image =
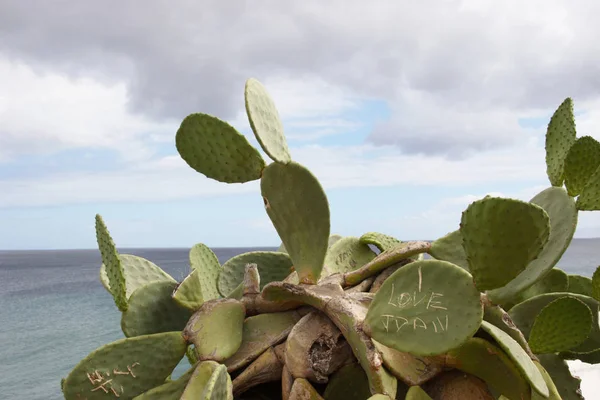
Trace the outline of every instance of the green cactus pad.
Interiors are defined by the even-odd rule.
[[[233,400],[232,387],[232,383],[225,366],[213,361],[203,361],[197,366],[186,387],[181,397],[181,400]]]
[[[242,342],[242,331],[245,314],[245,307],[240,301],[232,299],[217,299],[204,303],[199,310],[194,313],[184,330],[184,334],[190,342],[194,344],[196,351],[200,360],[211,360],[220,362],[231,356],[239,349]]]
[[[598,267],[595,271],[592,277],[592,297],[599,301],[600,301],[600,267]]]
[[[318,181],[309,170],[297,163],[291,162],[287,164],[272,163],[264,170],[261,182],[261,189],[266,211],[270,218],[285,246],[302,283],[315,284],[320,276],[326,254],[330,232],[330,218],[329,205],[323,189]]]
[[[95,220],[96,236],[98,245],[101,255],[107,277],[108,287],[114,299],[115,303],[120,311],[126,311],[128,306],[127,299],[125,273],[118,252],[111,236],[101,216],[97,214]]]
[[[173,298],[179,305],[192,311],[196,311],[204,302],[202,290],[199,277],[199,270],[194,269],[176,288],[172,295]]]
[[[562,400],[584,400],[580,388],[581,379],[572,376],[571,372],[567,363],[557,355],[551,354],[544,354],[538,356],[540,364],[541,364],[550,376]]]
[[[550,233],[547,243],[536,259],[532,261],[522,273],[505,286],[488,292],[488,296],[493,303],[502,305],[513,300],[522,291],[534,284],[556,265],[571,242],[577,225],[578,213],[574,201],[563,188],[552,187],[544,190],[535,196],[530,202],[543,208],[550,217]]]
[[[549,396],[545,397],[541,395],[534,391],[532,391],[531,400],[563,400],[560,395],[549,373],[545,369],[538,361],[534,361],[534,363],[542,375],[547,386],[549,390]]]
[[[169,380],[165,383],[141,394],[132,400],[180,400],[183,393],[196,367],[192,367],[176,380]]]
[[[566,351],[578,346],[586,340],[591,332],[593,319],[590,308],[584,302],[572,297],[562,297],[551,302],[542,309],[535,319],[529,337],[529,344],[533,352],[537,354],[554,353]]]
[[[217,286],[219,275],[222,271],[220,263],[213,251],[207,246],[201,243],[192,246],[189,254],[190,266],[191,270],[197,269],[202,293],[203,301],[213,300],[219,298],[220,296]]]
[[[242,183],[259,179],[266,164],[260,154],[248,141],[245,137],[229,124],[215,117],[206,114],[196,113],[188,116],[183,120],[176,134],[176,147],[183,160],[193,169],[209,178],[228,183]]]
[[[600,143],[590,136],[583,136],[575,141],[571,147],[566,157],[564,165],[565,185],[570,196],[576,196],[580,194],[594,173],[600,165]]]
[[[577,199],[576,204],[577,210],[588,211],[600,210],[600,166],[592,175],[586,185]]]
[[[372,395],[369,385],[369,381],[365,372],[359,363],[352,363],[341,368],[332,375],[326,388],[323,396],[325,400],[364,400]]]
[[[564,163],[571,146],[576,142],[576,132],[574,115],[573,110],[573,103],[571,98],[566,98],[554,113],[548,125],[545,142],[547,173],[550,182],[552,186],[559,187],[563,186],[564,176]]]
[[[370,232],[363,234],[360,238],[360,242],[366,244],[371,244],[375,246],[382,252],[391,248],[400,243],[401,241],[391,236],[376,232]]]
[[[243,340],[241,345],[236,353],[223,363],[228,367],[228,371],[232,372],[249,364],[267,349],[272,346],[282,341],[286,338],[293,327],[301,318],[300,314],[295,311],[290,311],[286,312],[262,314],[246,318],[243,324]]]
[[[172,293],[176,287],[176,283],[165,281],[153,282],[136,290],[129,300],[129,306],[127,310],[122,313],[121,324],[122,330],[127,337],[131,337],[156,333],[182,330],[191,316],[192,312],[178,304],[172,297]]]
[[[364,329],[372,338],[385,345],[402,352],[409,352],[415,355],[425,356],[441,354],[459,346],[475,333],[481,324],[483,313],[483,307],[480,300],[480,292],[475,288],[471,275],[456,265],[444,261],[434,260],[424,260],[410,263],[393,273],[384,283],[376,294],[365,318]]]
[[[564,291],[568,292],[587,296],[593,297],[593,291],[592,280],[588,277],[576,275],[568,275],[568,289]]]
[[[430,357],[416,356],[407,352],[400,352],[384,345],[374,340],[372,340],[376,348],[381,354],[385,367],[395,376],[409,386],[421,385],[434,377],[444,369],[444,358],[439,356]]]
[[[519,294],[514,303],[517,304],[530,298],[541,294],[557,292],[565,292],[568,290],[569,282],[568,275],[563,271],[554,267],[544,276],[534,284]]]
[[[414,386],[410,387],[406,396],[405,400],[432,400],[432,399],[423,389],[418,386]]]
[[[120,259],[124,274],[126,286],[126,296],[128,299],[135,290],[152,282],[161,281],[176,282],[175,279],[168,274],[159,267],[150,261],[138,256],[126,254],[119,254]],[[104,287],[110,292],[110,284],[105,264],[102,264],[100,272],[100,279]]]
[[[180,332],[167,332],[130,338],[122,339],[99,348],[80,361],[65,379],[63,390],[66,400],[77,400],[86,399],[90,400],[112,398],[116,392],[120,399],[130,399],[153,388],[163,384],[185,354],[187,344]]]
[[[274,161],[285,164],[290,162],[291,158],[287,144],[282,124],[277,110],[272,99],[262,84],[254,78],[251,78],[246,81],[245,88],[245,105],[250,125],[256,137],[262,148]]]
[[[542,309],[553,301],[560,298],[569,297],[575,298],[585,303],[591,309],[593,318],[592,329],[587,339],[581,344],[569,350],[569,354],[575,357],[577,353],[588,353],[593,352],[600,348],[600,326],[598,322],[598,314],[600,303],[596,300],[587,296],[570,293],[551,293],[537,296],[529,299],[517,305],[508,312],[513,321],[521,331],[527,340],[529,339],[530,333],[535,320]]]
[[[368,245],[362,242],[356,237],[344,237],[332,245],[327,252],[324,263],[327,274],[322,275],[330,275],[336,273],[344,273],[356,270],[374,259],[376,255],[369,247]]]
[[[504,332],[517,342],[521,347],[531,358],[535,358],[523,334],[516,327],[505,310],[499,306],[487,303],[484,303],[484,320],[493,325]]]
[[[473,337],[468,340],[458,348],[450,351],[446,356],[446,365],[448,366],[473,375],[483,380],[492,388],[497,392],[511,399],[522,399],[529,398],[531,389],[528,383],[521,375],[519,370],[504,353],[501,349],[497,347],[485,340],[477,337]],[[545,384],[540,373],[541,384]],[[536,372],[537,368],[532,364]]]
[[[245,271],[245,266],[250,263],[257,265],[260,278],[260,290],[268,283],[275,281],[281,281],[287,277],[292,271],[292,261],[288,254],[281,252],[259,251],[254,251],[234,256],[223,264],[222,271],[218,279],[218,287],[219,291],[223,296],[227,296],[237,288],[239,284],[243,282]]]
[[[197,355],[195,351],[194,345],[192,344],[193,345],[189,345],[186,351],[186,356],[190,365],[195,365],[199,360]]]
[[[529,263],[536,258],[546,243],[550,232],[549,216],[543,208],[534,204],[513,199],[489,197],[471,203],[462,215],[460,232],[463,238],[463,245],[469,264],[469,270],[473,275],[477,288],[482,291],[502,287],[513,279],[526,268]]]
[[[519,343],[502,330],[486,321],[483,321],[480,327],[492,337],[505,352],[515,365],[521,372],[523,376],[529,383],[534,390],[543,396],[548,396],[548,388],[542,376],[537,367],[533,364],[532,360]]]
[[[329,248],[338,241],[342,239],[343,238],[341,235],[337,234],[334,234],[330,236],[328,240],[328,248]]]
[[[440,260],[450,262],[468,271],[469,267],[463,244],[463,239],[460,230],[456,230],[434,241],[431,245],[431,247],[428,253],[434,258]]]

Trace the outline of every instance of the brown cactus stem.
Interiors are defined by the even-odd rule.
[[[303,306],[303,303],[298,301],[286,301],[282,302],[265,300],[260,293],[256,294],[249,294],[245,295],[240,299],[243,303],[246,309],[246,316],[251,316],[266,313],[270,313],[287,311],[297,309]]]
[[[371,261],[358,269],[344,274],[344,287],[353,286],[365,279],[374,275],[386,268],[404,259],[429,251],[431,247],[431,243],[423,241],[415,241],[411,242],[403,242],[381,253]]]
[[[348,293],[359,292],[367,292],[375,280],[375,276],[371,276],[358,284],[350,288],[344,290]]]
[[[279,360],[273,347],[270,347],[247,367],[245,368],[243,372],[232,381],[233,387],[233,395],[238,396],[253,387],[263,383],[277,381],[282,378],[283,364]]]
[[[388,278],[396,271],[401,267],[415,261],[416,260],[410,259],[404,259],[393,265],[388,267],[381,272],[375,279],[369,290],[370,293],[375,293],[378,291],[385,281]]]
[[[253,263],[250,263],[245,266],[245,271],[243,283],[243,295],[255,295],[260,293],[260,278],[258,270],[257,264]]]
[[[522,347],[532,360],[539,361],[539,360],[530,348],[526,339],[521,331],[516,326],[507,312],[499,306],[492,303],[489,299],[486,294],[482,293],[481,296],[481,301],[484,307],[484,320],[485,320],[503,331],[511,337]]]
[[[294,378],[293,377],[286,366],[284,365],[282,372],[281,378],[282,384],[282,400],[289,400],[292,388],[294,382]]]

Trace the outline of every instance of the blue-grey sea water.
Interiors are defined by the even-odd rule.
[[[51,400],[63,398],[60,388],[60,382],[79,361],[96,348],[124,337],[120,329],[120,315],[110,295],[101,284],[98,277],[101,262],[98,250],[59,250],[55,251],[0,251],[0,400]],[[600,239],[575,239],[558,264],[566,272],[590,277],[600,262]],[[180,282],[189,272],[188,249],[119,249],[122,253],[138,255],[154,262]],[[214,248],[215,253],[222,263],[234,255],[258,249],[238,248]],[[173,376],[180,374],[189,366],[185,357]]]

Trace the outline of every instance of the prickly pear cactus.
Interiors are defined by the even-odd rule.
[[[259,180],[266,213],[283,243],[277,251],[256,251],[233,257],[221,266],[213,251],[201,242],[190,250],[190,274],[179,283],[151,261],[119,253],[102,217],[96,216],[96,231],[101,258],[100,279],[122,314],[121,327],[126,338],[106,345],[86,356],[60,383],[66,400],[127,399],[207,400],[312,399],[338,400],[453,399],[565,400],[580,399],[579,380],[571,375],[565,361],[575,359],[594,364],[600,362],[600,267],[592,277],[568,275],[555,267],[569,245],[576,229],[578,211],[600,209],[600,145],[590,137],[576,138],[572,100],[566,98],[551,119],[546,136],[547,175],[552,185],[527,202],[512,199],[487,197],[469,204],[454,231],[432,242],[404,241],[372,230],[359,237],[331,235],[329,200],[315,175],[292,158],[278,112],[264,85],[252,78],[245,86],[245,106],[254,135],[273,162],[267,166],[259,153],[237,129],[215,117],[197,112],[185,118],[176,134],[176,149],[189,166],[206,177],[230,184]],[[173,370],[185,358],[191,367],[180,377],[172,377]]]

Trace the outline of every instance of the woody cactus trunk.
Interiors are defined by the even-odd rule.
[[[102,218],[96,215],[97,240],[102,257],[100,279],[122,313],[121,327],[126,338],[103,346],[85,357],[61,383],[66,400],[97,399],[282,399],[373,400],[408,399],[552,399],[581,399],[578,378],[571,376],[565,360],[578,359],[588,363],[600,363],[600,328],[599,323],[600,271],[589,277],[569,275],[555,267],[572,240],[580,211],[600,210],[600,144],[590,137],[576,138],[572,101],[566,98],[551,118],[546,135],[547,172],[551,185],[528,201],[489,196],[474,202],[463,212],[458,229],[434,241],[402,241],[382,233],[368,232],[358,238],[331,235],[329,202],[322,187],[310,170],[292,159],[275,105],[261,82],[250,78],[245,85],[245,106],[252,130],[271,164],[236,129],[218,118],[200,113],[186,116],[176,134],[176,149],[189,166],[209,178],[231,184],[259,180],[265,210],[283,243],[278,251],[255,251],[235,256],[222,264],[204,243],[190,249],[190,274],[179,283],[152,262],[133,255],[119,254]],[[181,377],[171,378],[172,372],[185,356],[190,367]]]

